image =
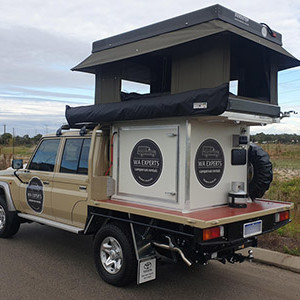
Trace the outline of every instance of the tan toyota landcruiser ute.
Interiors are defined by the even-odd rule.
[[[235,251],[257,245],[257,236],[273,231],[290,222],[290,211],[294,208],[292,203],[262,199],[272,180],[272,166],[268,154],[255,144],[250,143],[250,126],[267,125],[278,121],[290,113],[282,113],[277,102],[277,71],[299,66],[300,62],[282,47],[281,35],[266,25],[257,23],[218,5],[93,43],[92,54],[72,70],[96,74],[95,105],[66,108],[67,125],[62,126],[56,133],[42,138],[25,168],[21,160],[13,160],[13,169],[0,172],[0,237],[9,238],[17,233],[23,222],[38,222],[74,233],[94,236],[94,258],[97,271],[104,281],[117,286],[125,285],[136,279],[139,284],[156,278],[156,258],[164,256],[175,261],[182,260],[189,266],[196,264],[206,265],[209,260],[234,263],[254,258],[250,249],[246,257]],[[149,85],[150,93],[145,95],[121,92],[122,80],[129,80]],[[235,92],[229,88],[233,81],[239,85]]]

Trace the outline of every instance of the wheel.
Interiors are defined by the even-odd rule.
[[[136,278],[137,272],[137,262],[131,236],[129,230],[123,226],[117,225],[118,224],[105,224],[98,232],[95,237],[94,244],[94,258],[96,267],[99,274],[102,279],[110,284],[117,286],[123,286],[128,284]]]
[[[255,144],[251,144],[249,148],[248,155],[248,160],[252,167],[253,173],[250,179],[249,186],[249,195],[251,199],[260,198],[264,195],[264,193],[268,190],[273,179],[272,163],[271,162],[268,153],[264,151],[261,147]]]
[[[3,197],[4,196],[0,196],[0,238],[7,238],[11,237],[17,233],[19,229],[20,225],[20,222],[15,212],[9,211],[8,210],[6,202]]]

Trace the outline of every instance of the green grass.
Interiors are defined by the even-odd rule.
[[[283,249],[284,253],[296,256],[300,256],[300,251],[298,247],[290,249],[288,246],[283,246]]]
[[[300,169],[300,144],[263,144],[265,145],[261,145],[264,150],[269,153],[274,168],[283,168],[296,169]]]
[[[29,158],[33,152],[35,147],[29,146],[31,147],[25,146],[16,146],[14,150],[14,153],[16,157],[25,158]],[[12,146],[1,146],[0,149],[0,154],[7,154],[5,155],[13,154],[13,150]]]
[[[283,180],[283,181],[278,178],[274,178],[269,190],[268,189],[267,196],[273,199],[278,199],[282,201],[287,201],[292,202],[296,205],[299,203],[300,199],[300,177],[294,177],[294,178],[287,180]]]
[[[300,245],[300,177],[296,177],[291,179],[285,180],[274,179],[268,192],[266,193],[265,198],[284,201],[293,202],[295,207],[291,214],[292,222],[282,227],[273,233],[272,233],[275,237],[277,234],[277,239],[280,238],[281,247],[281,251],[291,255],[300,256],[300,250],[298,245]]]
[[[300,224],[292,215],[293,220],[292,222],[285,226],[277,230],[277,234],[281,236],[286,237],[297,239],[299,239],[299,244],[300,242]]]
[[[296,159],[298,158],[292,159],[294,158],[288,158],[286,159],[282,158],[280,159],[271,159],[273,166],[273,168],[285,168],[294,170],[296,169],[300,169],[300,158]]]
[[[295,238],[299,238],[299,245],[300,243],[300,177],[295,177],[295,178],[287,180],[282,181],[275,178],[272,183],[270,188],[266,194],[266,198],[283,201],[293,202],[295,206],[294,210],[292,213],[293,222],[279,229],[277,232],[279,235],[289,237]]]
[[[273,166],[274,174],[274,178],[269,190],[266,193],[265,198],[282,201],[293,202],[295,207],[291,214],[292,222],[272,233],[274,237],[280,238],[281,249],[282,252],[293,255],[300,256],[300,194],[300,144],[262,144],[263,149],[269,153]],[[286,172],[282,173],[279,172],[280,169],[286,169]]]

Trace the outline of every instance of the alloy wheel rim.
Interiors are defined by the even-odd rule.
[[[123,262],[123,252],[121,247],[118,241],[113,237],[109,236],[104,239],[101,244],[100,251],[100,257],[102,265],[107,272],[111,274],[117,274],[120,270],[122,266]]]

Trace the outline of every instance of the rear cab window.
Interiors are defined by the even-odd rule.
[[[67,138],[65,144],[63,153],[59,172],[64,173],[78,174],[87,175],[88,173],[88,161],[91,139],[89,138]]]

